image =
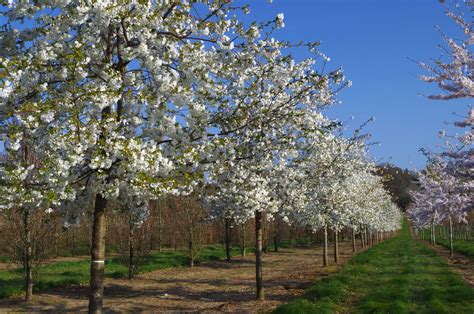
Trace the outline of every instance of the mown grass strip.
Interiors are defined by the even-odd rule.
[[[319,281],[305,293],[304,297],[291,303],[279,307],[274,313],[334,313],[339,312],[362,313],[474,313],[474,291],[463,282],[460,276],[452,271],[446,262],[432,250],[421,243],[413,239],[406,223],[399,235],[357,255],[336,274]]]
[[[453,247],[454,251],[462,254],[466,256],[474,259],[474,240],[453,240]],[[436,243],[448,249],[450,248],[449,241],[448,239],[440,237],[436,237]]]

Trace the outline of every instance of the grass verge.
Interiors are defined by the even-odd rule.
[[[474,259],[474,240],[453,240],[453,250],[466,256]],[[448,249],[450,248],[449,241],[448,239],[440,237],[436,237],[436,243]]]

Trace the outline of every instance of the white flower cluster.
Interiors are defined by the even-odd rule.
[[[390,194],[384,189],[382,178],[374,174],[374,165],[367,161],[363,141],[356,137],[350,140],[333,135],[331,131],[321,132],[322,128],[330,122],[319,115],[314,115],[312,120],[309,114],[299,126],[305,123],[314,127],[305,129],[304,135],[299,132],[291,146],[273,150],[266,154],[259,149],[258,153],[235,166],[221,167],[211,171],[210,182],[216,192],[207,197],[214,218],[232,218],[238,225],[254,217],[256,212],[264,212],[269,220],[277,214],[290,223],[311,227],[315,231],[327,226],[335,230],[346,228],[358,230],[367,228],[373,231],[393,231],[400,228],[402,218],[398,207],[393,204]],[[246,152],[252,151],[246,142]],[[290,132],[285,139],[290,141],[290,137]]]
[[[0,109],[8,158],[1,164],[2,184],[2,208],[51,208],[77,212],[67,214],[74,218],[93,204],[92,195],[99,195],[112,202],[121,200],[132,209],[144,209],[147,201],[167,193],[186,194],[206,182],[215,182],[221,189],[218,194],[225,215],[238,216],[243,221],[256,211],[288,216],[296,209],[304,209],[336,226],[348,224],[345,212],[352,206],[336,192],[345,189],[350,193],[352,183],[347,171],[365,163],[355,156],[331,164],[330,159],[341,153],[351,156],[360,152],[342,153],[348,144],[324,129],[331,123],[318,112],[335,102],[335,91],[347,85],[341,69],[322,73],[316,69],[328,59],[316,50],[316,44],[306,44],[315,57],[297,62],[287,52],[292,44],[262,35],[284,26],[284,14],[278,14],[273,22],[247,24],[238,20],[232,1],[182,1],[178,6],[169,1],[134,1],[132,5],[117,5],[116,1],[83,2],[62,0],[46,2],[17,1],[1,14],[8,24],[22,26],[17,29],[6,27],[0,36]]]
[[[409,211],[410,218],[417,228],[423,228],[445,222],[467,222],[466,217],[473,211],[474,205],[473,199],[474,185],[474,152],[473,148],[474,134],[474,109],[470,108],[464,120],[455,122],[455,126],[466,129],[462,135],[448,136],[445,131],[440,131],[440,136],[445,139],[445,150],[439,155],[428,154],[429,163],[425,170],[417,174],[420,185],[419,190],[413,193],[414,205]],[[449,62],[437,60],[434,67],[421,62],[420,67],[428,71],[431,75],[420,77],[423,81],[436,83],[445,94],[428,96],[432,99],[448,100],[461,98],[472,99],[474,95],[474,85],[472,71],[474,61],[471,47],[474,42],[474,33],[472,29],[472,21],[466,20],[462,13],[462,8],[471,9],[469,5],[460,4],[455,13],[449,9],[446,14],[461,28],[465,36],[463,42],[458,42],[448,37],[444,36],[449,47],[446,51]]]

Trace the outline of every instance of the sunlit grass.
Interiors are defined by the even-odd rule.
[[[339,312],[362,313],[474,313],[474,290],[468,287],[462,280],[459,275],[450,270],[448,264],[431,249],[414,240],[410,234],[406,223],[399,235],[357,255],[336,274],[321,280],[308,290],[302,299],[296,301],[278,308],[275,313],[332,313]]]

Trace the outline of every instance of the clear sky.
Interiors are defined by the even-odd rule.
[[[241,1],[250,4],[251,12],[249,18],[256,20],[272,19],[281,11],[285,16],[285,28],[276,32],[275,37],[295,41],[321,41],[320,50],[331,58],[330,66],[334,68],[342,66],[348,79],[352,80],[353,86],[342,91],[338,97],[342,104],[337,105],[329,111],[329,116],[345,120],[355,117],[350,123],[354,128],[372,116],[376,119],[366,130],[372,134],[372,140],[381,144],[372,147],[371,154],[376,160],[393,163],[404,168],[422,168],[426,160],[419,151],[420,146],[435,149],[441,143],[438,134],[439,129],[455,130],[445,123],[457,119],[452,113],[465,114],[467,110],[468,100],[450,102],[430,100],[423,96],[438,91],[436,86],[419,81],[417,77],[421,72],[417,65],[409,59],[427,62],[442,55],[442,51],[438,46],[443,43],[442,36],[434,26],[439,26],[445,34],[462,39],[458,26],[444,15],[445,7],[435,0],[274,0],[272,4],[265,0]]]

